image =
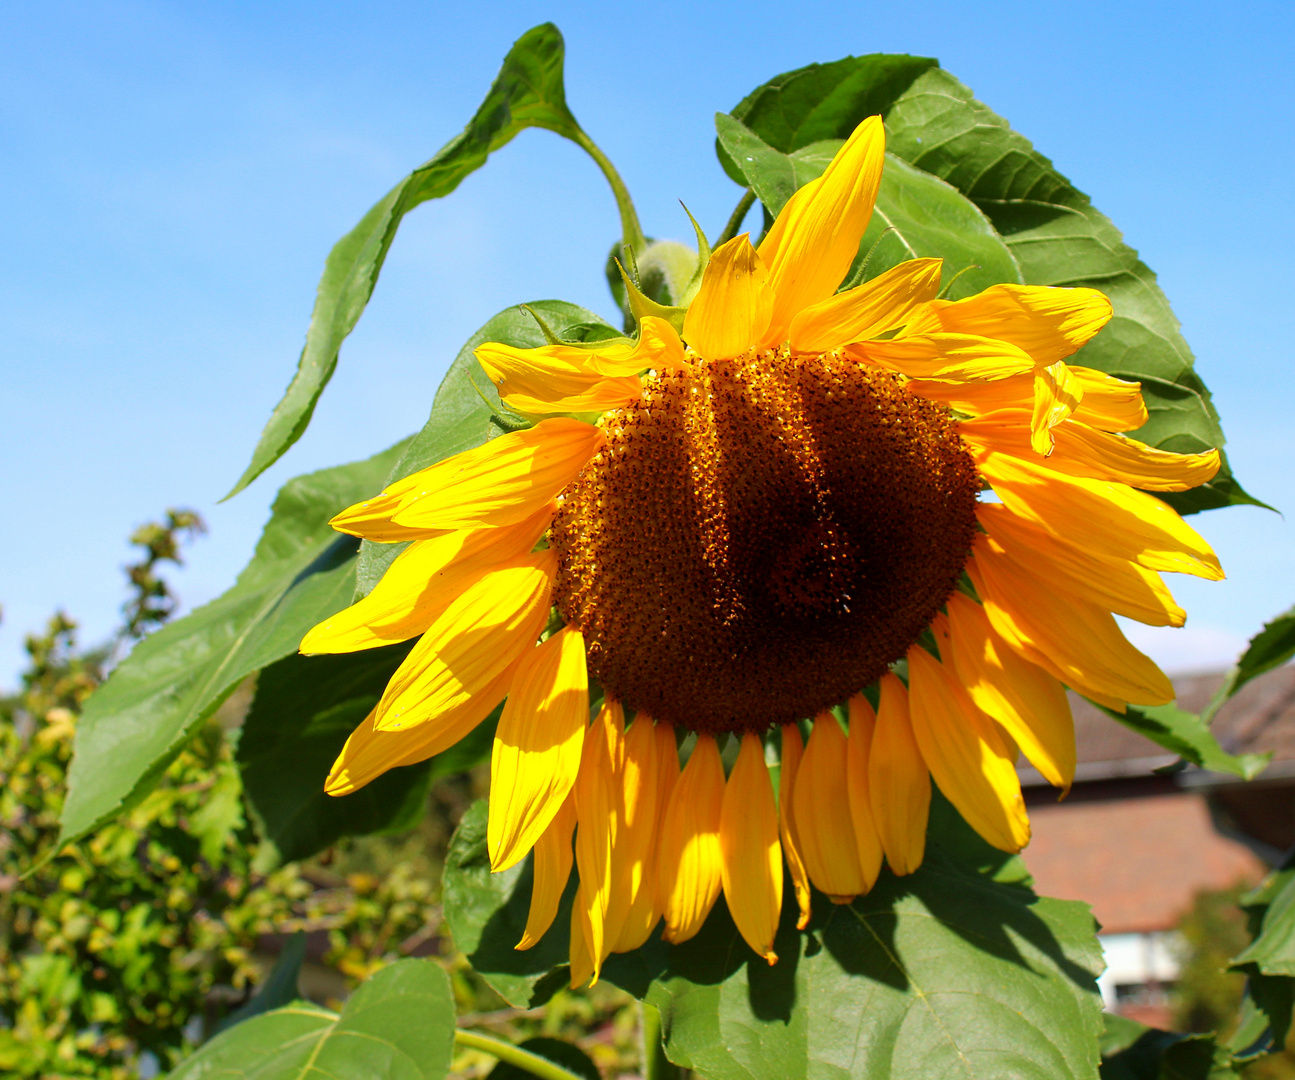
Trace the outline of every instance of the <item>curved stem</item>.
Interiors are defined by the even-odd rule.
[[[632,199],[624,182],[610,160],[582,129],[576,128],[572,139],[585,150],[600,168],[612,189],[620,215],[622,231],[622,245],[640,253],[645,249],[646,243]]]
[[[643,1042],[642,1055],[644,1080],[680,1080],[683,1072],[666,1057],[662,1037],[662,1025],[660,1012],[653,1006],[644,1001],[641,1005],[642,1019],[642,1036]]]
[[[455,1042],[466,1047],[482,1051],[545,1080],[584,1080],[580,1076],[561,1066],[500,1038],[461,1029],[455,1029]]]
[[[720,235],[716,240],[713,246],[718,247],[733,238],[756,199],[754,191],[748,188],[738,203]]]

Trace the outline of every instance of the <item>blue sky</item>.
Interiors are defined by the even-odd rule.
[[[212,527],[172,579],[187,606],[218,596],[248,557],[278,486],[292,475],[365,456],[420,427],[446,363],[480,323],[511,303],[558,296],[613,314],[600,266],[617,229],[614,205],[593,165],[573,146],[546,132],[525,132],[447,200],[423,206],[405,221],[373,299],[305,438],[249,490],[220,506],[295,366],[325,253],[376,199],[465,124],[513,39],[548,18],[566,33],[568,103],[619,167],[650,234],[688,238],[681,197],[713,236],[740,194],[713,160],[713,117],[771,75],[812,61],[881,50],[934,56],[1044,151],[1111,216],[1160,276],[1222,414],[1235,470],[1250,490],[1286,512],[1295,509],[1288,317],[1295,229],[1291,206],[1295,127],[1288,86],[1295,22],[1288,4],[1119,3],[801,3],[660,4],[216,3],[58,3],[7,5],[0,17],[0,463],[0,604],[0,686],[11,686],[22,663],[21,638],[59,607],[81,620],[88,641],[109,633],[123,599],[128,532],[173,505],[196,507]],[[1224,664],[1261,622],[1295,602],[1295,536],[1286,518],[1243,507],[1196,518],[1230,573],[1226,583],[1173,582],[1191,617],[1184,631],[1137,631],[1135,639],[1171,670]]]

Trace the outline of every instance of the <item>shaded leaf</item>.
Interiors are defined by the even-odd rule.
[[[1161,1031],[1117,1015],[1105,1014],[1105,1031],[1101,1040],[1102,1061],[1099,1075],[1104,1080],[1218,1080],[1237,1075],[1229,1066],[1226,1051],[1216,1045],[1213,1034],[1184,1034]]]
[[[304,930],[298,930],[284,941],[282,951],[267,977],[250,1000],[223,1019],[215,1029],[213,1035],[255,1016],[289,1005],[301,997],[298,988],[301,969],[306,955],[306,936]]]
[[[324,780],[347,738],[379,700],[388,680],[411,647],[406,644],[347,654],[305,657],[293,654],[262,670],[236,751],[244,787],[266,848],[257,857],[258,868],[307,858],[345,836],[404,831],[415,826],[424,814],[432,770],[431,761],[392,769],[357,792],[337,798],[324,793]]]
[[[580,342],[601,340],[619,336],[619,332],[590,310],[567,302],[550,300],[509,307],[486,322],[461,348],[437,391],[427,424],[410,442],[384,482],[398,480],[453,455],[480,445],[510,429],[495,388],[475,357],[474,350],[484,342],[495,341],[526,349],[546,344],[544,333],[529,308],[565,341]],[[368,594],[405,544],[380,544],[364,541],[361,548],[357,573],[356,600]]]
[[[1263,771],[1271,757],[1271,753],[1234,755],[1225,752],[1201,716],[1186,711],[1172,703],[1158,706],[1128,706],[1124,714],[1100,705],[1096,706],[1112,718],[1199,767],[1238,776],[1249,781]]]
[[[365,461],[318,472],[289,481],[277,495],[270,518],[251,560],[230,591],[141,641],[88,700],[77,729],[59,845],[78,840],[122,812],[147,794],[199,726],[247,675],[294,652],[306,630],[348,604],[354,591],[356,540],[330,530],[328,520],[340,509],[379,488],[405,446],[400,444]]]
[[[1207,723],[1211,721],[1223,704],[1250,680],[1286,663],[1295,655],[1295,607],[1265,624],[1262,630],[1251,639],[1246,650],[1227,674],[1202,715]]]
[[[559,30],[549,22],[529,30],[512,46],[487,96],[465,129],[426,163],[412,172],[367,212],[354,229],[337,242],[327,258],[298,369],[262,433],[249,465],[229,494],[240,492],[284,453],[306,430],[317,402],[334,371],[342,343],[356,325],[367,304],[403,216],[423,202],[450,194],[466,176],[483,165],[489,155],[529,126],[545,128],[572,139],[581,131],[566,104],[563,79],[564,43]]]
[[[380,1080],[443,1080],[449,1073],[454,1041],[455,1013],[449,977],[432,961],[408,959],[382,969],[353,993],[340,1014],[304,1003],[281,1008],[250,1019],[219,1034],[171,1072],[170,1080],[195,1080],[227,1076],[254,1076],[259,1080],[305,1080],[310,1076]]]
[[[601,1075],[595,1063],[577,1046],[564,1040],[538,1035],[521,1042],[518,1046],[563,1067],[586,1080],[601,1080]],[[493,1080],[528,1080],[535,1075],[507,1062],[501,1061],[487,1075]]]
[[[1141,383],[1151,417],[1136,437],[1168,451],[1187,452],[1223,447],[1224,438],[1209,392],[1193,369],[1191,353],[1155,276],[1125,243],[1115,225],[1002,118],[973,97],[970,90],[932,62],[909,57],[868,56],[781,74],[751,93],[731,113],[774,148],[788,153],[824,139],[845,138],[863,118],[879,113],[885,117],[889,151],[956,187],[983,211],[1012,252],[1027,284],[1098,287],[1110,297],[1116,312],[1112,323],[1077,355],[1076,361]],[[1259,503],[1236,483],[1225,461],[1216,479],[1198,489],[1161,495],[1183,514],[1231,504]]]
[[[1263,912],[1260,932],[1248,948],[1235,958],[1234,964],[1241,965],[1253,963],[1261,973],[1269,975],[1295,976],[1295,878],[1287,880],[1266,905]]]

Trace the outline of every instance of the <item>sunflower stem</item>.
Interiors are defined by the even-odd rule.
[[[646,248],[646,241],[633,203],[626,185],[610,160],[582,129],[577,128],[572,139],[584,149],[600,168],[612,189],[620,216],[622,231],[622,247],[640,252]]]
[[[748,189],[743,195],[713,246],[718,247],[732,239],[736,234],[756,198],[753,189]]]
[[[455,1029],[455,1042],[461,1046],[482,1051],[544,1080],[584,1080],[580,1076],[553,1062],[500,1038],[476,1032]]]
[[[644,1080],[682,1080],[684,1072],[665,1056],[660,1012],[657,1008],[644,1001],[641,1005],[643,1046],[642,1051],[643,1072]]]

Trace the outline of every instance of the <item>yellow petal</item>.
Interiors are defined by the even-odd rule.
[[[445,751],[465,737],[490,714],[507,693],[516,668],[515,661],[489,683],[440,712],[433,722],[419,723],[407,730],[381,732],[375,728],[376,707],[351,734],[333,765],[325,782],[325,793],[335,796],[348,795],[363,787],[390,769],[423,761]]]
[[[1036,578],[1048,582],[1049,586],[1108,609],[1114,613],[1156,626],[1183,626],[1186,612],[1178,605],[1158,572],[1144,568],[1126,559],[1118,559],[1057,542],[1037,524],[1015,514],[1003,504],[984,503],[977,508],[977,519],[986,532],[1012,560]]]
[[[763,339],[766,345],[776,345],[786,340],[792,320],[803,310],[833,295],[855,258],[873,210],[881,178],[885,152],[885,133],[880,115],[862,120],[821,176],[795,191],[760,244],[759,253],[769,271],[768,285],[773,295],[772,315]]]
[[[817,716],[797,774],[793,795],[793,806],[802,857],[811,881],[835,903],[847,903],[870,886],[859,863],[859,854],[853,826],[847,779],[847,739],[832,712],[824,711]]]
[[[1000,284],[960,301],[935,301],[930,306],[931,314],[945,331],[996,338],[1014,344],[1032,356],[1038,366],[1045,367],[1070,356],[1095,335],[1112,317],[1110,301],[1101,293],[1092,289]]]
[[[575,990],[588,982],[595,972],[594,963],[584,931],[587,920],[588,899],[582,882],[577,891],[572,911],[570,938],[570,987]]]
[[[1070,371],[1083,388],[1083,398],[1074,418],[1094,427],[1113,432],[1135,430],[1147,422],[1148,415],[1141,393],[1141,382],[1122,380],[1097,370],[1071,364]]]
[[[473,696],[533,646],[548,616],[551,584],[556,568],[556,552],[548,550],[516,557],[481,577],[461,593],[419,640],[392,677],[377,708],[376,727],[379,731],[406,731],[418,725],[441,724],[443,715]]]
[[[883,852],[870,796],[869,765],[871,758],[876,721],[875,713],[867,699],[860,694],[851,698],[848,705],[849,717],[849,732],[846,755],[846,767],[848,800],[859,863],[867,891],[875,884],[881,868]]]
[[[602,374],[609,376],[636,375],[650,368],[658,372],[680,368],[686,363],[683,344],[673,326],[666,320],[653,316],[643,316],[639,322],[639,337],[637,343],[630,349],[595,351],[590,352],[590,366]]]
[[[600,430],[589,424],[569,418],[550,418],[529,429],[508,433],[472,450],[468,450],[415,474],[421,480],[405,497],[393,520],[398,524],[413,528],[452,529],[514,524],[536,513],[570,483],[604,440]]]
[[[957,382],[973,380],[997,380],[1034,369],[1034,363],[1028,355],[1013,345],[993,339],[968,335],[939,332],[881,341],[857,342],[844,350],[851,357],[888,368],[915,379],[934,379]]]
[[[1042,464],[971,447],[978,468],[1004,503],[1014,513],[1036,523],[1057,541],[1112,557],[1131,560],[1151,570],[1187,573],[1217,581],[1224,576],[1211,547],[1167,505],[1150,495],[1118,483],[1062,474]]]
[[[993,627],[1011,648],[1076,690],[1093,692],[1133,704],[1153,705],[1174,700],[1173,686],[1156,665],[1127,641],[1109,613],[1077,597],[1056,594],[1007,555],[995,542],[982,535],[976,539],[975,555],[966,566]]]
[[[910,717],[908,690],[894,674],[885,674],[880,681],[880,700],[868,763],[868,791],[875,825],[889,866],[896,875],[912,874],[923,862],[931,794],[929,772],[916,742]]]
[[[623,712],[618,702],[606,701],[585,738],[575,790],[578,824],[575,847],[583,903],[579,905],[584,943],[589,953],[593,979],[596,984],[603,960],[609,955],[611,943],[606,928],[612,888],[612,851],[617,839],[618,779],[623,758],[624,740]]]
[[[991,720],[978,710],[949,670],[917,644],[908,650],[910,715],[915,739],[935,781],[963,817],[988,843],[1004,851],[1017,852],[1027,844],[1031,834],[1014,762]]]
[[[505,870],[525,856],[558,812],[575,784],[589,711],[588,684],[583,636],[577,627],[567,626],[522,657],[498,726],[492,752],[488,841],[492,870]]]
[[[1028,759],[1049,782],[1068,791],[1073,780],[1076,761],[1074,726],[1064,687],[1054,676],[1018,656],[993,629],[981,606],[962,593],[954,593],[947,602],[950,650],[953,667],[975,704],[1004,729]]]
[[[901,326],[919,305],[935,297],[939,289],[942,260],[937,258],[909,260],[854,288],[831,296],[802,310],[792,321],[788,335],[792,352],[802,354],[826,352],[850,343],[864,340]]]
[[[573,861],[572,838],[576,823],[575,799],[570,794],[536,843],[533,864],[533,887],[527,923],[522,938],[516,946],[516,950],[526,950],[536,945],[552,924],[570,876]]]
[[[725,786],[723,766],[713,735],[700,735],[670,798],[660,836],[658,862],[658,885],[660,901],[666,924],[662,937],[675,944],[688,940],[699,931],[719,895],[722,881],[720,839],[721,817]]]
[[[621,406],[637,398],[642,389],[639,380],[631,375],[609,377],[594,368],[590,350],[564,345],[550,345],[529,349],[521,349],[501,343],[487,342],[476,349],[475,354],[482,367],[498,389],[502,401],[512,409],[525,414],[601,411]]]
[[[799,727],[793,723],[782,727],[781,756],[779,787],[779,808],[780,838],[791,876],[799,910],[798,928],[803,929],[808,923],[812,913],[809,879],[801,853],[794,815],[793,800],[795,781],[803,754],[803,744]]]
[[[379,495],[352,505],[333,517],[328,524],[337,531],[383,543],[409,541],[437,535],[443,531],[397,525],[391,520],[410,494],[420,485],[423,469],[388,485]]]
[[[778,820],[772,784],[764,758],[763,744],[757,736],[749,732],[743,734],[741,748],[724,792],[719,833],[723,887],[730,912],[739,931],[754,951],[772,964],[778,960],[773,948],[781,908],[783,879]]]
[[[727,242],[713,252],[705,270],[699,292],[689,307],[684,323],[683,336],[695,352],[710,360],[727,359],[741,355],[757,343],[764,331],[769,315],[769,296],[766,283],[767,270],[745,233]]]
[[[556,504],[550,503],[530,518],[513,526],[457,531],[416,541],[398,556],[372,591],[357,603],[318,624],[303,639],[299,649],[304,655],[349,652],[400,642],[424,633],[468,586],[501,563],[530,551],[550,524]]]
[[[1037,370],[1034,379],[1034,399],[1031,423],[1031,447],[1037,454],[1047,456],[1053,452],[1053,429],[1073,414],[1080,402],[1083,392],[1081,383],[1072,376],[1067,366],[1061,361]]]
[[[659,918],[657,906],[654,852],[659,821],[658,797],[661,789],[657,751],[660,746],[651,717],[640,711],[625,736],[621,770],[619,776],[615,843],[611,851],[611,888],[606,931],[612,953],[636,949],[646,941]]]

